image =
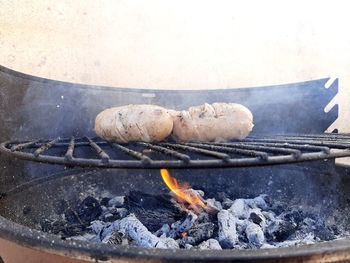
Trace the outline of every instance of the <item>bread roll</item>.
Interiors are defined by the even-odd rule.
[[[98,114],[95,121],[95,131],[97,135],[107,140],[119,142],[143,141],[146,142],[159,141],[163,140],[171,134],[173,127],[173,121],[172,116],[168,113],[167,109],[154,105],[129,105],[125,106],[117,107],[107,109]]]
[[[219,141],[223,141],[234,138],[241,139],[245,138],[251,131],[253,127],[253,115],[247,108],[242,105],[233,103],[217,103],[209,104],[206,103],[202,105],[191,107],[186,111],[177,112],[175,111],[170,111],[171,114],[174,120],[173,134],[176,139],[180,141],[202,141],[206,142]]]

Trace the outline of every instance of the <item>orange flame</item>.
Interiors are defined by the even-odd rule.
[[[177,180],[173,177],[172,177],[167,169],[161,169],[160,172],[161,175],[163,180],[167,186],[176,196],[179,200],[181,202],[188,203],[195,212],[199,213],[203,211],[204,210],[208,212],[214,212],[216,208],[213,208],[207,205],[204,200],[200,197],[200,195],[191,189],[187,183],[181,184],[179,184]]]

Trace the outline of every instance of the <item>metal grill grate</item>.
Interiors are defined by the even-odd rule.
[[[72,166],[110,168],[150,168],[154,169],[165,168],[208,168],[241,167],[291,163],[350,156],[350,134],[320,134],[318,135],[278,135],[262,137],[256,137],[252,136],[245,139],[221,143],[201,143],[197,142],[185,143],[166,142],[154,143],[139,142],[124,144],[109,142],[96,138],[75,138],[65,139],[57,138],[52,140],[10,141],[0,144],[0,151],[20,159],[40,162]]]

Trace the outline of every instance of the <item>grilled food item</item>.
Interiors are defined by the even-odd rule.
[[[159,106],[153,105],[125,105],[127,106],[115,107],[107,109],[98,114],[95,121],[95,131],[97,135],[107,140],[119,142],[143,141],[146,142],[159,141],[163,140],[171,134],[173,127],[173,118],[168,112],[168,110]]]
[[[204,103],[206,104],[191,107],[186,111],[182,111],[178,112],[174,111],[170,111],[171,114],[174,120],[173,134],[176,139],[180,141],[203,141],[201,142],[223,141],[234,138],[239,139],[245,138],[251,131],[253,127],[253,116],[249,109],[240,104],[230,103],[216,103],[210,104]]]

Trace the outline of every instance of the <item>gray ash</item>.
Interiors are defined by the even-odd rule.
[[[187,210],[183,212],[170,195],[165,194],[157,195],[152,195],[132,190],[127,196],[113,196],[100,198],[89,196],[77,203],[75,207],[67,206],[63,213],[54,220],[45,220],[41,222],[41,230],[59,235],[64,239],[71,239],[110,244],[114,246],[126,245],[131,246],[184,249],[254,249],[293,246],[331,240],[341,237],[341,233],[346,233],[342,227],[331,220],[316,213],[306,212],[299,207],[278,201],[274,201],[265,195],[244,199],[234,199],[222,193],[205,200],[209,204],[219,210],[210,214],[204,211],[199,214]]]

